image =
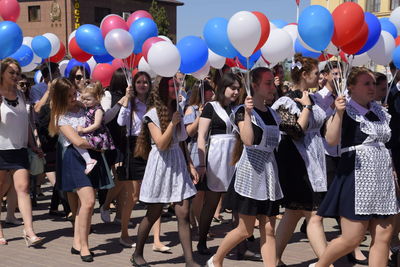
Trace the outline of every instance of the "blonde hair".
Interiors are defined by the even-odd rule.
[[[92,82],[85,86],[83,90],[82,89],[82,94],[89,94],[96,98],[98,102],[99,100],[99,103],[104,95],[104,91],[102,85],[99,81],[94,81],[96,82]]]

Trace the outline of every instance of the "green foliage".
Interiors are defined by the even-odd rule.
[[[169,30],[168,30],[170,23],[168,19],[167,13],[164,7],[159,7],[157,1],[153,0],[150,8],[149,11],[157,25],[158,29],[159,35],[164,35],[170,37],[169,34]]]

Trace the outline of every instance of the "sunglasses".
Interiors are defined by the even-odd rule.
[[[20,82],[17,84],[21,87],[28,87],[29,83],[27,82]]]
[[[82,75],[77,75],[76,74],[75,79],[80,81],[83,77]]]

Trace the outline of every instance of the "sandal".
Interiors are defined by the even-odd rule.
[[[3,237],[1,238],[0,239],[0,245],[8,245],[8,244],[7,240]]]

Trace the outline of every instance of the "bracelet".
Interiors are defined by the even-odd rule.
[[[304,110],[306,108],[310,110],[312,110],[312,105],[303,105]]]
[[[198,165],[200,166],[196,166],[199,167],[206,167],[206,165]]]

